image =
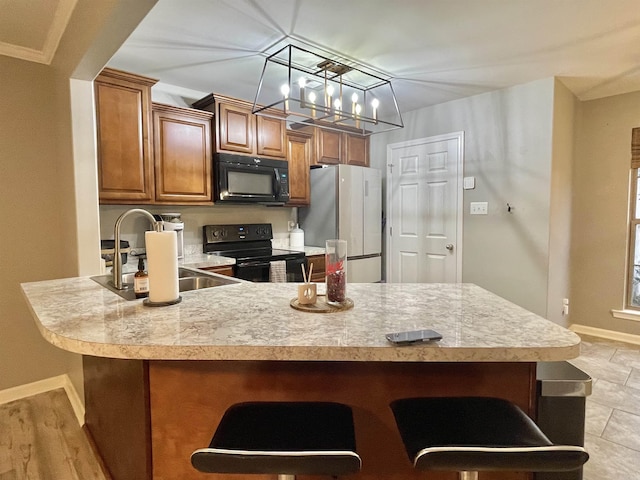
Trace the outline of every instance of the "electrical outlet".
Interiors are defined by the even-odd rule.
[[[562,315],[566,315],[565,316],[569,314],[569,300],[568,298],[564,298],[562,302],[563,305],[562,310]]]
[[[488,213],[488,202],[471,202],[470,205],[470,214],[473,215],[487,215]]]

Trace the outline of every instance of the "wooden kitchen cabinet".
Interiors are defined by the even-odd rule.
[[[215,273],[232,277],[234,276],[234,271],[233,266],[215,266],[213,267],[208,267],[200,268],[203,270]]]
[[[255,149],[254,144],[255,117],[251,112],[250,107],[234,103],[220,102],[218,110],[218,114],[216,136],[216,150],[221,151],[236,152],[250,154],[254,153]]]
[[[312,274],[311,281],[320,283],[325,282],[325,277],[326,273],[325,268],[325,255],[313,255],[307,257],[307,262],[309,266],[313,263],[313,269]]]
[[[314,160],[311,165],[326,165],[345,164],[369,167],[369,159],[369,137],[367,137],[353,133],[341,132],[314,127],[303,127],[298,131],[312,132],[314,136]]]
[[[369,137],[344,133],[342,138],[344,146],[344,150],[343,163],[360,166],[368,167],[370,163],[369,160]]]
[[[286,142],[285,138],[286,126],[284,119],[259,116],[252,113],[252,103],[229,97],[211,94],[193,103],[194,108],[209,111],[216,114],[216,151],[261,156],[284,159],[286,155]]]
[[[287,151],[287,158],[289,165],[289,180],[290,198],[288,205],[294,206],[305,205],[309,205],[310,201],[310,177],[309,173],[311,164],[313,159],[313,134],[296,131],[287,131],[286,139]]]
[[[209,112],[160,104],[153,104],[154,173],[155,183],[155,203],[211,205],[213,200],[211,123],[213,115]]]
[[[256,128],[257,132],[256,143],[256,151],[258,156],[265,156],[278,157],[282,158],[286,156],[286,125],[284,120],[268,117],[260,116],[256,116]]]
[[[113,69],[105,68],[95,80],[94,85],[96,108],[99,196],[100,203],[151,203],[154,199],[153,162],[151,134],[151,88],[157,80]]]
[[[316,153],[315,160],[317,164],[339,164],[342,156],[342,135],[340,132],[318,128],[315,129]]]

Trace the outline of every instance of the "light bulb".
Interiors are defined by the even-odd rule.
[[[361,106],[360,104],[356,104],[355,109],[355,113],[358,115],[360,115],[361,111]]]
[[[316,95],[315,92],[311,91],[310,91],[308,95],[308,98],[311,103],[315,103],[316,99]]]
[[[334,87],[332,85],[328,85],[326,89],[326,92],[329,97],[331,97],[333,95],[334,91]]]
[[[341,108],[341,103],[340,99],[336,99],[334,103],[334,105],[336,109],[336,110],[340,110]]]
[[[298,81],[298,84],[300,88],[304,88],[306,85],[306,78],[304,77],[300,77]]]
[[[280,89],[281,93],[286,99],[289,95],[290,89],[288,84],[283,84]]]
[[[379,100],[376,98],[374,98],[371,103],[372,106],[374,110],[378,108],[379,104]]]
[[[354,92],[351,97],[351,99],[352,103],[356,104],[358,100],[358,96],[357,93]]]

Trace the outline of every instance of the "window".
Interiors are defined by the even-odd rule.
[[[632,153],[631,166],[632,170],[630,203],[629,242],[629,249],[628,280],[627,284],[628,286],[626,308],[640,310],[640,128],[634,128],[632,131],[632,142],[631,149]]]

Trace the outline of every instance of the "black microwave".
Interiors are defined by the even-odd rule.
[[[215,201],[227,203],[255,203],[271,205],[283,205],[290,200],[288,162],[283,160],[278,160],[222,153],[218,153],[215,157]]]

